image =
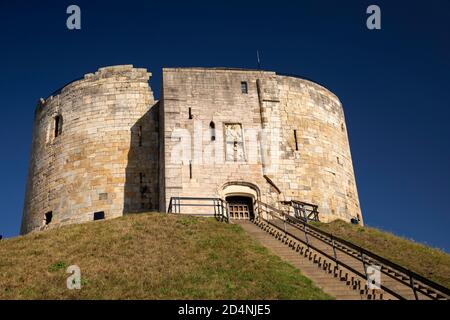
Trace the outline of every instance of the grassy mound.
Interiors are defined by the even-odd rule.
[[[259,245],[237,225],[229,225],[208,219],[159,214],[141,214],[111,220],[68,226],[57,229],[6,240],[0,241],[0,299],[330,299],[327,295],[317,288],[294,267],[284,262]],[[68,290],[66,284],[67,277],[66,268],[76,264],[81,270],[81,290]]]

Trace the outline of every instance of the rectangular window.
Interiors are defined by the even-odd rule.
[[[94,215],[94,221],[101,220],[105,219],[105,215],[104,211],[99,211],[101,212],[95,212]]]
[[[245,161],[244,143],[244,139],[243,135],[242,126],[241,124],[225,124],[225,132],[226,154],[226,161],[241,162]]]
[[[294,134],[295,146],[295,150],[297,151],[299,150],[298,145],[297,130],[294,130]]]
[[[192,110],[192,109],[190,106],[188,110],[189,112],[189,119],[193,119]]]
[[[248,92],[248,86],[247,82],[241,82],[241,91],[243,94],[247,94]]]

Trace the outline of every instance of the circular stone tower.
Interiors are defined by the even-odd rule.
[[[147,211],[157,209],[158,189],[157,183],[158,135],[158,108],[148,83],[151,74],[145,69],[134,68],[130,65],[101,68],[94,74],[86,74],[82,79],[71,83],[45,100],[41,98],[36,110],[33,131],[32,147],[21,230],[21,234],[62,225],[100,219],[117,217],[129,212]]]

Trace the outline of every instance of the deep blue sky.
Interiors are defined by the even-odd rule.
[[[107,65],[128,64],[147,68],[154,74],[151,84],[158,97],[162,67],[199,66],[256,67],[255,51],[261,50],[263,68],[285,73],[299,74],[323,84],[339,96],[344,105],[360,199],[366,223],[421,242],[450,251],[450,147],[450,85],[450,0],[412,1],[234,1],[137,1],[129,0],[114,4],[109,1],[29,1],[25,4],[2,0],[0,4],[1,66],[0,88],[1,92],[0,233],[8,237],[18,235],[22,211],[34,110],[37,100],[82,75]],[[365,27],[366,7],[377,3],[382,9],[382,31],[370,31]],[[71,4],[80,5],[82,13],[82,31],[69,31],[66,27],[66,7]]]

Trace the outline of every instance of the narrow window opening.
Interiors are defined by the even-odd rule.
[[[95,212],[94,215],[94,221],[101,220],[105,219],[105,215],[104,211],[99,211],[101,212]]]
[[[297,130],[294,130],[294,134],[295,146],[295,150],[297,151],[299,150],[298,145]]]
[[[54,136],[55,138],[62,134],[62,117],[59,115],[58,115],[54,117]]]
[[[142,145],[142,126],[139,126],[138,132],[139,142],[139,147],[143,146]]]
[[[141,173],[139,174],[140,180],[140,184],[143,184],[143,173]]]
[[[345,127],[343,123],[341,123],[341,131],[344,132],[345,131]]]
[[[215,141],[216,139],[215,124],[212,120],[210,123],[211,140],[211,141]]]
[[[190,179],[194,178],[193,177],[192,166],[192,162],[190,159],[189,163],[189,167]]]
[[[45,213],[45,225],[49,225],[51,223],[53,215],[51,210],[50,212]]]
[[[192,110],[191,106],[190,108],[189,106],[189,119],[193,119]]]
[[[241,91],[243,94],[247,94],[248,92],[248,86],[247,82],[241,82]]]

